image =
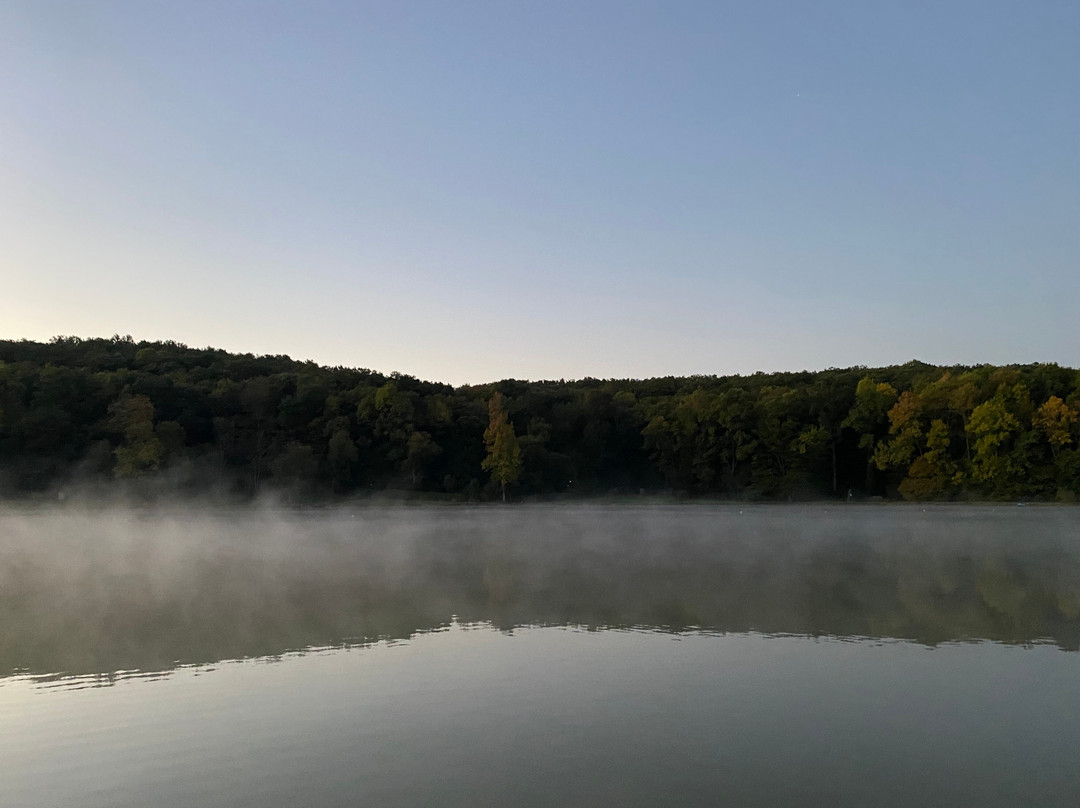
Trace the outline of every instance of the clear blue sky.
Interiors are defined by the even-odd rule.
[[[501,378],[616,377],[795,369],[922,360],[943,363],[1055,361],[1080,366],[1080,4],[1074,2],[556,2],[64,2],[5,0],[0,12],[0,337],[107,336],[115,332],[404,373],[460,384]]]

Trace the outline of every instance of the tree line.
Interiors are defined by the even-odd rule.
[[[666,377],[640,380],[504,381],[457,388],[404,375],[302,362],[283,356],[258,356],[115,336],[109,339],[55,338],[49,342],[0,341],[0,496],[22,496],[114,480],[179,494],[222,492],[241,497],[278,490],[299,501],[329,500],[374,491],[406,491],[463,500],[542,495],[633,495],[648,493],[757,499],[855,498],[1075,500],[1080,493],[1080,371],[1052,364],[940,367],[914,361],[899,366],[730,376]]]

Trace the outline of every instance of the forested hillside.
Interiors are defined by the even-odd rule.
[[[60,337],[48,343],[0,340],[0,496],[13,497],[102,486],[106,481],[130,480],[129,490],[186,495],[221,493],[243,497],[276,491],[295,501],[322,501],[376,491],[419,492],[465,500],[552,494],[582,495],[658,493],[755,499],[880,496],[913,499],[1019,499],[1075,501],[1080,492],[1080,371],[1053,365],[939,367],[913,362],[900,366],[744,376],[526,382],[513,380],[458,388],[405,376],[295,361],[286,356],[251,356],[166,342]]]

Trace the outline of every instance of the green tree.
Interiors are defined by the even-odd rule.
[[[385,455],[388,465],[396,471],[407,461],[409,439],[416,430],[416,420],[417,408],[414,402],[415,395],[401,387],[398,381],[390,381],[376,390],[373,401],[375,414],[374,435],[379,441],[381,450]]]
[[[875,447],[879,439],[883,437],[888,419],[888,412],[897,400],[897,390],[888,383],[878,383],[868,376],[860,379],[856,387],[855,400],[842,425],[853,430],[859,435],[858,447],[866,453],[865,486],[868,492],[872,490]]]
[[[649,451],[650,458],[663,473],[669,487],[673,487],[678,479],[678,464],[677,453],[678,445],[675,429],[672,424],[664,415],[657,414],[652,416],[642,431],[645,449]]]
[[[850,371],[828,371],[818,375],[809,387],[810,413],[824,433],[825,448],[828,453],[830,473],[830,488],[834,496],[839,493],[840,461],[840,448],[843,440],[847,417],[853,404],[853,392],[851,388],[852,375]],[[808,445],[804,439],[804,448]]]
[[[970,416],[978,398],[975,374],[969,371],[957,376],[947,371],[940,378],[926,386],[921,392],[921,396],[928,409],[944,416],[947,424],[958,421],[958,432],[949,434],[958,437],[962,436],[964,441],[964,456],[969,463],[971,459],[970,433],[967,429]]]
[[[787,387],[765,387],[761,392],[756,404],[756,423],[757,447],[752,459],[753,480],[762,492],[776,496],[784,496],[790,500],[796,485],[806,481],[807,461],[813,459],[823,447],[828,435],[820,427],[808,424],[809,416],[806,397],[801,391]]]
[[[405,463],[411,474],[411,479],[414,486],[422,483],[424,476],[426,464],[441,455],[443,449],[436,444],[429,433],[425,431],[415,431],[410,435],[407,445],[407,455]]]
[[[874,461],[879,469],[894,467],[905,467],[916,457],[921,454],[924,443],[924,432],[921,419],[923,404],[920,396],[910,391],[904,391],[898,400],[888,412],[890,441],[879,443],[874,455]]]
[[[950,443],[948,426],[940,419],[933,419],[926,440],[926,450],[910,464],[907,477],[899,484],[899,491],[904,498],[917,500],[940,499],[948,496],[959,481],[960,477],[956,463],[952,460],[949,451]]]
[[[162,445],[163,451],[162,459],[167,463],[171,463],[183,454],[186,436],[182,425],[175,421],[161,421],[156,426],[154,431]]]
[[[132,477],[159,468],[163,453],[163,445],[155,432],[153,420],[154,408],[149,398],[141,395],[123,397],[108,408],[113,416],[114,423],[124,434],[123,444],[114,451],[116,462],[113,473],[118,477]]]
[[[489,424],[484,433],[484,442],[488,453],[482,464],[483,469],[491,472],[492,478],[501,485],[502,501],[506,502],[506,486],[516,481],[521,473],[522,466],[521,453],[517,438],[505,410],[504,399],[501,393],[496,392],[489,402]]]
[[[968,429],[975,438],[974,455],[972,462],[972,472],[974,479],[992,487],[1005,472],[1006,461],[1004,450],[1020,427],[1020,422],[1007,408],[1001,397],[995,397],[975,407],[969,420]]]
[[[272,436],[273,417],[277,407],[276,392],[268,377],[259,376],[248,380],[239,391],[239,398],[243,409],[248,416],[245,424],[249,425],[248,442],[248,454],[250,461],[253,489],[257,494],[263,474],[266,461],[276,446]]]
[[[358,459],[358,452],[357,447],[350,435],[346,419],[341,418],[342,424],[336,424],[327,446],[327,460],[332,476],[332,488],[335,493],[342,482],[347,484],[351,481],[353,468]]]

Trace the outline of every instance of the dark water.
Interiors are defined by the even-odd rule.
[[[868,507],[688,508],[483,508],[234,513],[0,512],[0,806],[307,805],[438,806],[882,805],[1077,806],[1080,776],[1080,509]]]

